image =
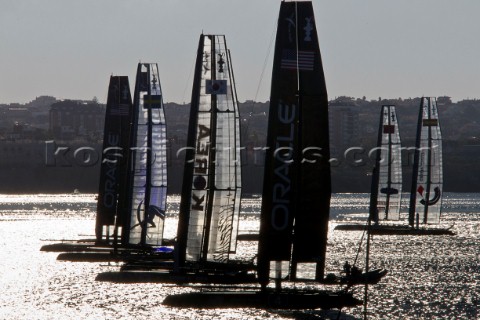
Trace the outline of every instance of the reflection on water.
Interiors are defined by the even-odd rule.
[[[93,237],[95,210],[95,195],[77,195],[0,195],[0,228],[1,240],[0,286],[2,290],[0,297],[0,319],[150,319],[154,318],[169,319],[314,319],[327,318],[336,319],[337,313],[314,310],[278,312],[251,309],[185,310],[164,307],[161,303],[167,294],[187,292],[195,289],[159,284],[145,284],[139,285],[100,283],[93,281],[97,273],[117,269],[116,264],[78,263],[56,262],[56,253],[39,252],[40,246],[47,243],[46,239],[71,239]],[[386,268],[390,271],[380,284],[369,287],[369,319],[478,319],[480,268],[480,196],[476,194],[448,194],[444,202],[445,213],[442,221],[447,226],[453,225],[458,236],[425,236],[419,237],[385,236],[374,236],[372,245],[371,260],[372,268]],[[365,220],[368,207],[368,194],[334,194],[332,203],[327,260],[327,272],[339,272],[346,259],[352,263],[356,256],[361,232],[333,232],[334,225],[345,220]],[[241,231],[257,230],[259,225],[258,216],[261,203],[260,198],[249,198],[242,203]],[[166,222],[166,237],[173,237],[176,231],[179,197],[173,195],[170,199],[168,218]],[[256,243],[241,243],[237,256],[245,259],[255,257]],[[347,309],[344,319],[362,318],[362,308]],[[358,287],[355,294],[359,298],[363,298],[363,287]],[[358,258],[358,264],[363,267],[364,254],[362,250]]]

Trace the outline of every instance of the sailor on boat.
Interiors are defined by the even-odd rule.
[[[344,269],[344,271],[347,277],[349,277],[351,273],[351,265],[347,262],[349,261],[346,261],[343,267]]]
[[[351,277],[354,278],[360,277],[362,273],[362,270],[358,268],[358,267],[354,265],[354,266],[351,267]]]

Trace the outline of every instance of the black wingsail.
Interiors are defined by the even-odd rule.
[[[120,189],[125,183],[126,156],[129,148],[129,136],[130,120],[132,109],[132,102],[129,85],[128,76],[111,76],[109,85],[105,118],[102,159],[100,173],[100,177],[97,208],[96,229],[95,229],[97,241],[105,240],[104,237],[108,237],[112,231],[111,229],[119,218],[117,214],[119,195],[121,193]]]
[[[260,282],[264,283],[268,282],[270,270],[275,269],[276,277],[284,277],[286,271],[294,280],[297,263],[316,263],[316,280],[323,278],[328,227],[331,186],[329,159],[328,100],[313,11],[312,2],[282,2],[279,16],[272,76],[268,132],[267,141],[268,150],[266,154],[261,216],[260,236],[258,254],[258,273]]]

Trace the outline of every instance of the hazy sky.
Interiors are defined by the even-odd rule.
[[[0,0],[0,103],[27,102],[40,95],[51,95],[59,98],[90,99],[96,96],[103,103],[106,99],[108,81],[111,74],[128,76],[133,87],[137,62],[158,62],[165,102],[186,102],[190,100],[193,66],[200,32],[225,34],[231,52],[239,100],[254,99],[258,90],[257,101],[268,101],[273,54],[266,55],[273,40],[280,0]],[[455,100],[480,97],[480,0],[317,0],[313,0],[329,98],[346,95],[368,99],[449,95]],[[261,75],[265,60],[267,64],[261,83]]]

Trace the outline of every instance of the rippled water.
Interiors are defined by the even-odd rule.
[[[93,237],[96,204],[94,195],[0,195],[0,289],[0,319],[249,319],[336,319],[337,313],[315,310],[284,312],[251,309],[183,310],[165,307],[161,303],[167,294],[191,291],[196,289],[160,284],[144,284],[140,285],[103,283],[93,281],[97,273],[110,270],[117,270],[117,266],[113,264],[56,262],[57,253],[40,252],[39,248],[50,240],[88,238]],[[387,268],[390,272],[379,284],[369,287],[369,319],[479,319],[480,287],[480,194],[448,194],[444,203],[445,213],[442,220],[446,226],[454,225],[457,235],[453,237],[445,236],[374,236],[371,254],[371,267]],[[327,272],[339,272],[345,260],[354,261],[362,233],[333,231],[334,225],[346,220],[365,221],[368,207],[368,194],[334,194],[332,204],[327,261]],[[241,230],[257,230],[260,198],[249,198],[244,200]],[[176,227],[179,197],[173,195],[170,199],[169,214],[166,225],[166,237],[173,237]],[[244,258],[254,257],[256,245],[252,243],[242,243],[239,248],[238,256]],[[342,319],[362,318],[362,308],[345,309]],[[358,287],[355,292],[358,298],[363,298],[363,287]],[[363,265],[364,256],[361,251],[358,264]]]

